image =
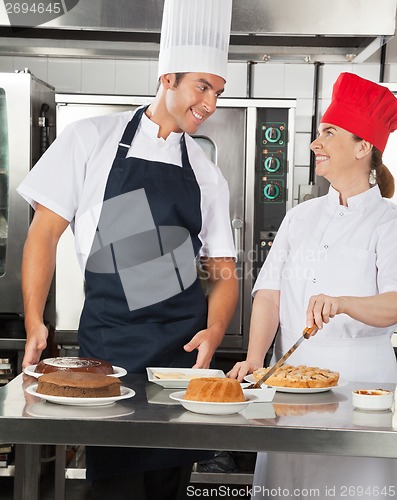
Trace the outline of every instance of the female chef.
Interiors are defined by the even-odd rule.
[[[305,343],[289,358],[289,363],[329,368],[339,372],[341,378],[350,381],[397,382],[396,359],[390,339],[397,321],[397,207],[384,198],[393,196],[394,179],[382,162],[382,155],[390,133],[397,128],[397,100],[388,89],[350,73],[341,73],[334,86],[331,103],[321,120],[317,138],[310,144],[316,159],[316,174],[326,178],[330,183],[328,195],[300,204],[289,211],[280,227],[271,250],[261,270],[253,291],[254,296],[249,345],[246,361],[237,363],[228,375],[242,380],[244,376],[263,366],[264,358],[279,327],[274,349],[273,362],[277,361],[302,333],[302,326],[317,324],[321,331]],[[310,469],[302,483],[294,483],[295,487],[310,487],[333,483],[329,475],[347,484],[388,486],[397,482],[396,461],[309,456],[269,453],[266,485],[288,487],[288,481],[301,476],[297,467]],[[266,454],[259,453],[255,475],[255,484],[264,484]],[[366,466],[373,467],[369,475]]]
[[[231,233],[228,204],[229,197],[227,184],[218,167],[212,164],[190,135],[215,111],[217,99],[224,90],[231,17],[231,0],[165,0],[159,63],[160,86],[151,105],[133,111],[83,120],[69,126],[53,144],[17,190],[36,208],[26,243],[22,268],[27,337],[23,366],[37,363],[46,344],[47,332],[42,320],[45,301],[54,270],[56,246],[60,236],[71,222],[74,229],[77,253],[85,275],[86,297],[78,332],[80,355],[104,359],[124,368],[130,373],[144,373],[147,366],[208,368],[215,350],[220,343],[233,313],[237,298],[237,285],[234,269],[234,247]],[[193,462],[209,456],[198,452],[154,449],[90,448],[87,452],[87,476],[93,483],[93,498],[172,500],[185,498]],[[213,286],[207,302],[196,273],[195,260],[202,260]]]

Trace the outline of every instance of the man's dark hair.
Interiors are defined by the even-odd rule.
[[[178,86],[183,78],[186,74],[186,72],[181,72],[183,73],[175,73],[175,77],[176,77],[174,85],[175,88],[178,87]],[[160,86],[160,78],[159,78],[156,91],[157,92]]]
[[[176,78],[175,82],[174,87],[178,87],[178,86],[183,78],[186,74],[186,72],[182,72],[184,73],[175,73]]]

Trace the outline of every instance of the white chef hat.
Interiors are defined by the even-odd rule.
[[[165,0],[161,32],[158,76],[169,73],[186,72],[199,72],[215,74],[226,80],[232,6],[232,0]]]

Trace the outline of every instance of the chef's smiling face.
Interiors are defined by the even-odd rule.
[[[361,142],[355,140],[353,134],[340,127],[331,124],[321,123],[318,130],[318,136],[311,144],[311,148],[315,155],[316,163],[316,175],[325,177],[332,185],[344,179],[354,178],[362,170],[362,166],[355,161],[358,159]]]
[[[224,90],[224,79],[216,75],[205,73],[186,73],[177,84],[175,74],[166,75],[167,79],[167,86],[166,105],[168,113],[175,123],[175,127],[174,131],[184,131],[190,134],[195,133],[200,125],[215,112],[217,100]]]

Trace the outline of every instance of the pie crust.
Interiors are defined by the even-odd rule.
[[[268,379],[264,382],[268,385],[273,386],[299,388],[316,388],[331,387],[337,385],[339,378],[339,373],[326,369],[315,367],[311,367],[304,365],[295,366],[284,364]],[[271,367],[257,370],[253,373],[255,379],[259,380]]]

